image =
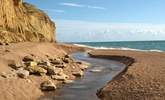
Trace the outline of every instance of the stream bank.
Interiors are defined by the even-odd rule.
[[[40,100],[76,100],[76,99],[81,100],[99,100],[99,99],[96,94],[98,90],[104,86],[116,76],[125,69],[126,65],[120,62],[112,60],[100,58],[94,58],[90,57],[85,53],[75,53],[72,55],[74,59],[81,61],[84,61],[91,64],[90,66],[85,72],[83,77],[77,79],[72,83],[64,85],[63,87],[59,89],[54,92],[48,93],[43,97],[42,96]]]

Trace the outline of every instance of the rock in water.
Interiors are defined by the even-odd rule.
[[[51,91],[56,90],[56,85],[50,80],[48,81],[46,81],[42,83],[41,84],[40,86],[42,91]]]
[[[0,44],[4,44],[14,42],[14,43],[18,42],[29,41],[35,42],[44,41],[51,42],[55,41],[54,38],[55,29],[55,25],[54,24],[44,12],[38,9],[32,5],[24,2],[21,1],[23,0],[0,0]]]

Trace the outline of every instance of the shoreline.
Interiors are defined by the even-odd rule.
[[[111,47],[96,47],[82,44],[73,44],[73,46],[78,46],[79,47],[91,49],[100,50],[116,50],[129,51],[135,51],[148,52],[165,52],[165,51],[157,49],[151,49],[147,50],[141,49],[130,48],[124,47],[119,48],[115,47],[117,48]]]
[[[101,89],[99,90],[97,94],[100,99],[103,100],[129,100],[136,99],[155,100],[160,99],[160,100],[164,99],[165,89],[164,85],[165,83],[163,80],[165,75],[162,70],[164,70],[165,68],[165,67],[163,67],[165,64],[163,61],[165,58],[165,52],[150,52],[132,51],[112,50],[95,50],[90,52],[90,55],[94,57],[109,58],[107,59],[115,60],[123,62],[123,60],[117,59],[116,60],[116,56],[118,58],[129,59],[130,63],[128,65],[127,69],[116,77],[105,86]],[[131,61],[129,58],[133,59]]]

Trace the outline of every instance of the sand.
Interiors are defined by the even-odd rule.
[[[30,75],[27,79],[23,79],[16,76],[9,78],[3,78],[1,75],[3,75],[3,73],[13,73],[13,71],[14,69],[9,66],[7,66],[11,63],[18,63],[22,61],[23,57],[28,56],[32,56],[39,60],[45,60],[49,58],[53,58],[62,57],[67,54],[66,51],[64,51],[63,47],[58,45],[54,43],[36,43],[27,42],[23,43],[14,43],[7,45],[3,46],[3,45],[0,46],[0,100],[36,100],[41,96],[45,94],[40,90],[40,85],[43,81],[48,80],[50,80],[50,77],[46,76],[47,75],[41,76]],[[75,63],[73,62],[67,64],[68,67],[64,68],[63,71],[65,74],[69,76],[69,79],[74,79],[76,78],[73,74],[72,75],[73,71],[77,71],[81,70],[79,66]],[[54,83],[58,85],[59,84],[61,84],[61,81],[59,81],[55,80]]]
[[[116,77],[99,91],[98,91],[97,95],[103,100],[165,100],[165,52],[144,52],[138,51],[118,50],[93,50],[95,51],[90,52],[91,56],[96,57],[101,57],[119,61],[124,63],[128,65],[127,69],[121,73],[121,74]]]

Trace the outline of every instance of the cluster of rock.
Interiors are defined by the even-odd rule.
[[[73,71],[72,74],[73,75],[76,77],[80,77],[84,75],[83,70],[84,70],[89,66],[81,62],[74,62],[74,61],[70,56],[66,55],[64,57],[58,58],[50,58],[45,61],[32,58],[33,57],[26,56],[23,58],[21,63],[13,63],[8,65],[14,69],[14,71],[13,72],[9,74],[3,73],[1,76],[5,78],[15,77],[18,76],[18,77],[26,79],[27,78],[31,75],[42,76],[46,75],[46,76],[50,77],[50,80],[46,81],[41,84],[41,90],[45,91],[50,90],[54,90],[56,89],[56,85],[53,82],[53,80],[60,81],[63,83],[70,83],[74,81],[70,80],[68,75],[66,74],[65,74],[64,70],[66,67],[70,67],[67,65],[71,64],[76,63],[77,67],[79,67],[80,70],[78,71]]]

